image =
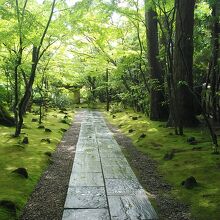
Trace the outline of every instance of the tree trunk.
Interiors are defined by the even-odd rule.
[[[109,72],[107,67],[106,72],[106,110],[109,111],[110,103],[109,88]]]
[[[21,132],[21,130],[23,123],[23,118],[27,108],[28,104],[29,101],[32,93],[32,89],[36,73],[37,64],[39,60],[39,51],[37,47],[33,46],[32,57],[32,65],[30,77],[28,84],[26,87],[25,92],[18,106],[18,115],[19,119],[17,124],[16,127],[15,136],[19,136]]]
[[[194,18],[194,14],[195,0],[176,0],[176,24],[174,56],[174,79],[176,95],[176,101],[175,105],[177,105],[177,112],[176,112],[180,134],[184,133],[183,132],[183,126],[194,126],[198,124],[198,122],[195,115],[193,99],[194,99],[192,92],[193,90],[193,76],[192,72],[193,60],[193,36]]]
[[[217,105],[217,97],[216,92],[218,91],[219,73],[218,59],[219,57],[219,29],[219,19],[220,3],[217,3],[217,2],[211,6],[212,8],[212,16],[213,20],[212,29],[212,46],[211,65],[211,70],[210,74],[211,78],[210,80],[211,86],[212,108],[212,112],[213,120],[216,121],[217,119],[217,110],[218,112]]]
[[[163,120],[167,119],[168,115],[167,106],[163,105],[165,100],[164,97],[164,93],[162,72],[158,58],[159,54],[158,37],[157,16],[156,12],[150,4],[147,4],[147,0],[145,0],[145,16],[147,27],[147,35],[148,53],[147,55],[150,68],[151,85],[150,92],[150,119],[153,120]]]
[[[28,103],[32,94],[32,88],[34,83],[36,72],[37,66],[39,61],[45,52],[51,44],[49,44],[45,49],[44,48],[40,54],[40,51],[42,46],[47,32],[52,19],[52,18],[54,11],[56,0],[53,0],[51,8],[50,16],[49,17],[46,26],[42,35],[38,46],[34,46],[33,44],[32,56],[32,60],[30,76],[28,81],[26,85],[24,94],[19,103],[18,108],[18,122],[16,125],[15,136],[19,136],[21,132],[21,129],[23,124],[23,120],[24,114],[25,114],[27,109]],[[25,5],[22,13],[24,13],[27,1],[27,0],[25,1]],[[20,31],[20,40],[22,43],[22,36]],[[16,1],[17,7],[18,9],[18,1]],[[22,24],[21,22],[21,26],[22,28]],[[21,42],[20,45],[22,45]]]

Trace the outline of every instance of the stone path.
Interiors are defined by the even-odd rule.
[[[118,145],[100,113],[96,111],[85,110],[83,113],[84,117],[81,124],[81,128],[77,145],[76,152],[69,184],[62,220],[134,220],[157,219],[157,216],[147,197],[146,193],[138,181],[136,177]]]

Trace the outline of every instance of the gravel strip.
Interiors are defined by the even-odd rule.
[[[119,145],[121,145],[125,152],[127,158],[131,166],[135,170],[139,180],[144,188],[151,194],[155,196],[157,208],[158,215],[160,220],[169,220],[167,219],[176,220],[193,220],[190,216],[189,210],[188,206],[180,202],[174,198],[170,194],[170,190],[173,188],[169,184],[164,181],[162,175],[159,174],[157,170],[157,162],[149,157],[148,155],[144,154],[136,149],[133,145],[131,139],[120,132],[116,127],[111,124],[105,120],[109,128],[114,134],[114,136]]]
[[[75,150],[78,139],[81,124],[81,120],[82,112],[78,112],[75,116],[74,121],[72,125],[69,130],[65,133],[62,140],[55,151],[52,156],[52,162],[42,176],[39,182],[35,188],[26,205],[20,218],[22,220],[58,220],[62,219],[63,210],[67,192],[70,174],[72,169],[73,159],[75,155]]]

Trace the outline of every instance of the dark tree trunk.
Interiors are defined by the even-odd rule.
[[[18,124],[18,109],[19,97],[19,93],[18,78],[18,68],[21,63],[21,59],[19,58],[16,62],[14,70],[14,102],[13,109],[15,121],[16,127]]]
[[[168,115],[167,106],[164,105],[165,98],[164,97],[163,81],[162,72],[158,58],[159,54],[158,38],[157,15],[156,11],[151,7],[147,4],[147,0],[145,0],[146,9],[145,14],[146,21],[147,27],[147,33],[148,55],[148,60],[150,68],[151,85],[150,92],[150,119],[153,120],[163,120],[167,119]]]
[[[47,32],[52,19],[52,18],[54,11],[56,0],[53,0],[52,4],[51,9],[50,15],[43,33],[42,35],[38,46],[33,46],[32,55],[32,59],[31,70],[30,74],[29,79],[26,83],[25,91],[18,105],[18,121],[16,124],[15,136],[19,136],[20,135],[23,123],[23,119],[24,115],[26,112],[29,101],[32,94],[32,88],[34,83],[36,72],[37,66],[39,61],[45,52],[51,44],[49,44],[45,49],[44,48],[40,54],[40,51],[42,46]],[[27,1],[27,0],[25,2],[25,4],[22,14],[24,14],[25,9]],[[22,35],[20,30],[20,40],[22,43]],[[16,0],[17,10],[18,8],[18,0]],[[20,23],[20,21],[18,18],[18,22]],[[21,26],[19,27],[22,27],[22,23],[20,24]],[[20,45],[22,45],[21,42]]]
[[[212,29],[212,44],[211,67],[210,75],[211,79],[210,78],[211,87],[212,107],[212,112],[213,120],[215,121],[218,119],[217,114],[218,109],[217,108],[218,106],[217,101],[217,97],[216,92],[218,91],[219,77],[219,67],[218,63],[219,53],[219,19],[220,3],[217,3],[217,0],[216,3],[211,6],[212,8],[212,16],[213,20]]]
[[[32,89],[35,78],[36,72],[37,64],[39,60],[39,50],[37,47],[33,46],[32,57],[32,65],[30,77],[29,81],[26,87],[25,92],[20,102],[18,107],[18,111],[19,115],[18,116],[19,118],[18,123],[16,126],[15,136],[19,136],[21,132],[21,129],[23,124],[23,120],[24,114],[25,114],[27,109],[28,103],[32,94]]]
[[[110,103],[109,88],[109,72],[107,68],[106,71],[106,110],[109,111]]]
[[[94,102],[96,98],[96,91],[95,93],[96,89],[96,77],[94,77],[88,76],[88,81],[90,85],[90,89],[92,96],[92,100],[90,101]]]
[[[181,135],[183,132],[183,126],[194,126],[198,124],[195,114],[194,110],[193,95],[193,76],[192,72],[193,60],[193,36],[194,18],[194,14],[195,0],[176,0],[176,32],[175,37],[174,60],[174,78],[176,94],[176,101],[175,105],[177,106],[177,110],[176,114],[178,119],[178,126]]]

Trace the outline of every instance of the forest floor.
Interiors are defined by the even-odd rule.
[[[43,127],[39,128],[38,119],[39,117],[37,113],[28,113],[25,118],[24,127],[21,136],[16,138],[12,137],[15,128],[11,128],[0,126],[0,132],[1,136],[0,145],[0,168],[1,172],[0,185],[0,220],[8,220],[17,219],[20,215],[29,197],[44,171],[53,161],[50,156],[55,150],[62,137],[65,130],[69,128],[69,124],[73,117],[73,111],[67,111],[65,115],[63,111],[55,110],[49,110],[44,120]],[[26,168],[28,175],[28,179],[18,174],[11,172],[19,167]],[[28,137],[29,143],[27,144],[22,143],[24,137]],[[45,128],[50,129],[51,133],[49,130],[45,131]]]
[[[108,126],[113,133],[115,138],[118,143],[122,148],[124,153],[138,178],[142,185],[147,191],[149,193],[149,197],[152,203],[156,209],[158,216],[160,220],[165,220],[169,219],[176,220],[187,220],[191,219],[191,217],[188,206],[174,198],[170,193],[172,187],[164,180],[162,176],[158,171],[158,165],[155,160],[154,160],[148,155],[143,153],[136,148],[129,137],[122,133],[120,131],[117,127],[109,123],[108,122]]]
[[[144,114],[136,113],[131,110],[123,110],[125,111],[113,114],[105,113],[106,117],[110,123],[117,127],[118,131],[114,129],[116,132],[121,131],[125,136],[125,141],[118,139],[116,134],[116,140],[126,147],[124,151],[142,184],[148,191],[156,196],[156,201],[155,205],[159,207],[157,211],[161,215],[161,219],[187,219],[189,215],[188,210],[191,214],[191,218],[201,220],[220,220],[220,156],[212,154],[212,145],[208,131],[202,126],[197,128],[191,129],[186,128],[183,136],[175,136],[173,128],[166,128],[165,123],[161,122],[151,122]],[[198,182],[198,186],[192,189],[186,189],[180,183],[190,176],[194,176]],[[195,137],[196,141],[193,146],[186,141],[190,137]],[[173,157],[169,160],[164,159],[165,154],[173,152]],[[157,174],[152,173],[151,167],[157,170]],[[178,213],[183,217],[176,218],[174,213]],[[133,147],[129,144],[129,139],[126,140],[127,136],[132,141]],[[166,209],[167,206],[171,206],[171,209]],[[187,204],[184,207],[181,203]]]
[[[75,150],[80,130],[82,115],[76,113],[74,117],[74,121],[70,128],[64,135],[56,150],[53,154],[51,160],[53,161],[46,170],[40,179],[36,186],[23,211],[22,215],[19,219],[26,220],[58,220],[62,219],[64,205],[69,182],[69,179],[71,172],[75,154]]]
[[[151,202],[159,215],[160,219],[178,219],[219,220],[220,214],[220,155],[212,155],[212,145],[207,130],[202,126],[195,129],[185,129],[185,134],[181,137],[174,135],[173,128],[166,128],[164,123],[150,121],[144,114],[136,113],[130,110],[113,114],[103,112],[108,122],[108,126],[114,134],[117,141],[122,147],[124,153],[143,187],[148,191]],[[78,138],[79,128],[79,119],[76,118],[70,131],[67,131],[62,142],[58,145],[61,139],[64,130],[70,126],[64,120],[65,116],[64,112],[50,111],[44,124],[46,128],[50,128],[52,132],[48,133],[43,130],[38,128],[38,123],[31,120],[37,116],[32,114],[28,114],[25,120],[24,134],[19,138],[12,138],[11,135],[14,129],[0,126],[1,137],[0,146],[0,167],[2,171],[0,182],[0,200],[12,201],[16,206],[16,213],[11,209],[6,209],[0,203],[0,219],[3,220],[15,219],[23,212],[22,219],[46,219],[42,216],[52,216],[52,218],[47,217],[47,220],[57,220],[61,218],[70,173],[75,149],[75,145]],[[194,176],[198,182],[198,186],[192,189],[185,189],[180,183],[190,176]],[[26,167],[30,177],[26,179],[10,172],[19,167]],[[26,145],[21,143],[22,139],[28,134],[30,144]],[[169,160],[165,160],[164,155],[168,152],[174,152],[173,157]],[[195,137],[197,142],[191,145],[186,141],[190,137]],[[23,208],[32,192],[32,195],[24,210]],[[51,139],[51,143],[45,142],[40,139]],[[70,111],[68,121],[73,115]],[[70,137],[72,145],[67,144]],[[67,138],[67,143],[65,146],[65,138]],[[51,214],[51,210],[57,210]],[[54,187],[50,187],[53,182]],[[38,195],[40,199],[37,202]],[[49,200],[45,201],[47,197]]]

